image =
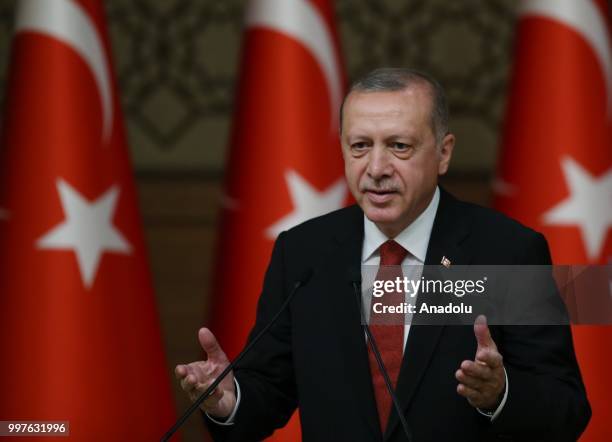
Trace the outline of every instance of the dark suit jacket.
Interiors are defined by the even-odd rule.
[[[259,441],[285,424],[297,406],[300,413],[304,441],[319,442],[404,441],[405,437],[397,416],[393,410],[385,435],[380,431],[370,374],[367,351],[354,291],[349,281],[348,267],[359,269],[363,236],[363,213],[359,207],[352,206],[309,221],[281,234],[276,241],[258,307],[256,323],[251,337],[269,321],[306,268],[311,267],[315,271],[307,285],[301,289],[279,321],[234,371],[243,395],[233,426],[223,427],[206,422],[216,441]],[[397,386],[397,394],[413,435],[413,441],[539,440],[563,441],[575,440],[584,429],[590,417],[590,409],[575,357],[569,328],[562,326],[514,326],[492,327],[493,337],[503,357],[509,381],[509,395],[503,411],[492,424],[456,392],[457,383],[454,374],[463,360],[475,358],[476,344],[472,326],[418,326],[412,325]],[[548,248],[543,236],[494,211],[459,201],[442,190],[425,263],[436,266],[444,255],[455,264],[551,264]]]

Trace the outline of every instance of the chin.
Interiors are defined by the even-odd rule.
[[[369,220],[375,223],[383,225],[389,225],[395,223],[397,220],[398,216],[396,212],[393,208],[378,208],[369,206],[364,209],[365,214]]]

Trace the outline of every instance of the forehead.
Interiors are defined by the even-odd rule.
[[[412,86],[403,90],[397,91],[353,91],[347,96],[343,111],[343,129],[349,129],[355,125],[370,124],[386,124],[429,125],[432,102],[430,93],[426,86]]]

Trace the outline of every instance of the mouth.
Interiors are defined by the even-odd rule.
[[[392,198],[396,193],[396,191],[388,190],[377,190],[365,189],[364,194],[368,199],[371,203],[378,204],[382,204],[387,202],[392,199]]]

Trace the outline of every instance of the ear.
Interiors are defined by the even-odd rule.
[[[441,145],[439,149],[439,153],[438,174],[443,175],[447,172],[451,159],[455,143],[455,136],[449,132],[443,139]]]

